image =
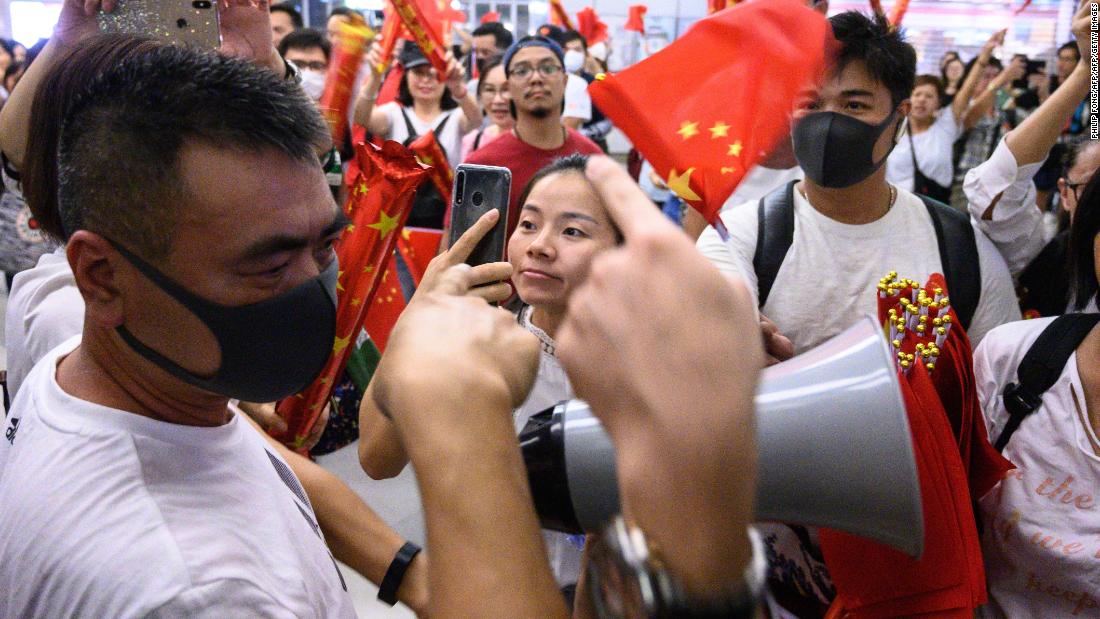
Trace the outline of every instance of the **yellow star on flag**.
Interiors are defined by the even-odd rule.
[[[374,271],[374,267],[370,265],[363,267],[363,273],[371,273]]]
[[[728,155],[735,156],[739,156],[743,148],[741,142],[737,141],[729,146]]]
[[[722,137],[727,137],[730,126],[720,121],[708,130],[712,133],[712,139],[716,139]]]
[[[723,175],[732,173],[736,170],[735,169],[734,167],[721,167],[720,171]]]
[[[691,176],[696,169],[693,167],[688,169],[682,174],[678,174],[674,168],[670,170],[667,187],[683,200],[698,201],[702,199],[691,189],[689,182]]]
[[[686,121],[682,123],[680,128],[677,132],[685,141],[699,133],[697,122],[690,122]]]
[[[356,196],[365,195],[369,189],[366,182],[362,179],[354,188],[353,192]]]
[[[342,276],[344,272],[342,271],[338,271],[338,277],[337,284],[336,288],[339,293],[339,291],[343,291],[345,290],[343,285],[341,281]]]
[[[401,232],[402,238],[407,241],[411,238],[411,234],[409,230],[404,228]]]
[[[348,224],[346,228],[346,231],[350,233],[355,231],[355,224]]]
[[[350,340],[350,336],[342,338],[338,337],[334,339],[333,352],[335,354],[340,354],[349,344]]]
[[[368,225],[367,227],[378,230],[381,237],[385,237],[398,226],[398,221],[396,217],[391,217],[384,211],[380,211],[378,222]]]

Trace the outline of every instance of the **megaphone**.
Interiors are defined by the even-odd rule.
[[[885,543],[917,558],[923,550],[923,519],[916,463],[908,420],[893,360],[879,324],[869,314],[855,325],[811,351],[763,371],[755,401],[758,455],[756,519],[832,528]],[[536,509],[543,527],[568,533],[597,532],[620,510],[614,449],[601,424],[582,400],[571,400],[534,415],[519,435]]]

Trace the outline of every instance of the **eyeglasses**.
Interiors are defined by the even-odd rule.
[[[561,65],[549,62],[539,64],[536,68],[525,63],[517,65],[511,69],[510,74],[520,80],[524,81],[530,78],[536,70],[544,77],[551,77],[564,70]]]
[[[317,71],[325,71],[328,67],[328,62],[316,60],[311,61],[301,60],[291,60],[300,69],[305,70],[307,69]]]
[[[481,95],[488,97],[491,99],[495,99],[498,95],[506,99],[510,99],[510,90],[505,86],[498,88],[494,86],[487,86],[482,87]]]

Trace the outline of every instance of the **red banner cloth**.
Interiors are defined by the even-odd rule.
[[[441,79],[445,79],[447,72],[447,64],[445,59],[446,49],[443,36],[444,24],[442,20],[432,18],[439,11],[429,4],[427,10],[416,0],[391,0],[392,6],[409,34],[438,73]],[[424,0],[430,3],[434,0]]]
[[[338,149],[343,143],[346,125],[356,80],[366,48],[374,33],[364,25],[340,23],[340,35],[334,48],[326,77],[325,87],[319,102],[319,107],[330,129],[334,144]]]
[[[438,190],[445,204],[450,205],[453,183],[453,173],[446,155],[436,138],[434,132],[429,131],[410,143],[409,148],[421,164],[429,166],[428,177]]]
[[[317,379],[302,392],[278,402],[276,411],[287,421],[288,431],[278,439],[285,441],[292,438],[298,450],[317,420],[346,364],[357,336],[361,331],[387,262],[393,253],[398,234],[409,214],[415,187],[423,180],[427,172],[410,151],[396,142],[388,141],[380,148],[367,144],[357,145],[357,157],[363,173],[351,190],[345,210],[350,222],[336,248],[340,269],[337,287],[338,297],[336,332],[332,355]]]
[[[943,276],[935,273],[923,287],[908,285],[879,292],[879,315],[890,334],[899,365],[898,375],[910,422],[920,482],[925,534],[924,555],[916,560],[882,544],[823,528],[820,537],[827,566],[838,591],[830,616],[860,619],[912,616],[965,619],[973,616],[973,609],[986,601],[985,579],[973,502],[988,491],[1012,465],[988,445],[976,393],[969,341],[950,305],[936,302],[947,297]],[[890,325],[900,316],[908,324],[899,331]],[[951,316],[946,332],[936,332]],[[922,290],[928,303],[919,298]]]
[[[627,31],[632,31],[644,34],[645,30],[644,21],[644,17],[648,10],[647,6],[643,5],[631,5],[628,9],[628,18],[626,23],[623,28]]]
[[[746,3],[703,19],[666,48],[622,72],[593,83],[589,89],[594,104],[624,132],[676,194],[702,213],[708,222],[722,229],[717,213],[745,175],[778,140],[789,134],[789,117],[798,94],[817,80],[827,68],[826,49],[833,37],[825,17],[798,0],[773,0]],[[678,88],[655,89],[652,85],[677,80]]]
[[[442,231],[428,228],[405,228],[398,239],[397,248],[409,269],[415,284],[419,286],[430,262],[437,254],[442,238]]]
[[[740,0],[708,0],[707,4],[708,6],[708,13],[712,14],[732,7],[738,4]]]
[[[595,10],[591,7],[586,7],[577,12],[577,26],[578,32],[582,35],[589,46],[595,45],[605,41],[609,38],[607,25],[600,20]]]
[[[364,328],[380,352],[384,352],[391,332],[406,304],[397,275],[395,260],[390,258],[380,281],[379,288],[372,301],[368,310],[364,324]]]
[[[551,8],[550,20],[551,24],[561,27],[567,30],[576,30],[571,21],[567,12],[562,4],[561,0],[550,0],[550,10]]]

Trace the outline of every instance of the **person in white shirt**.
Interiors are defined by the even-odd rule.
[[[7,420],[0,455],[0,616],[354,616],[352,603],[309,499],[284,459],[228,405],[231,398],[271,402],[300,390],[319,372],[331,350],[335,321],[336,262],[331,246],[345,223],[327,188],[317,154],[328,142],[327,126],[299,87],[247,61],[166,45],[106,68],[67,110],[58,147],[58,201],[70,265],[85,306],[82,334],[49,352],[23,382]],[[118,183],[119,178],[144,179],[142,183]]]
[[[758,203],[746,203],[720,216],[731,236],[727,245],[711,227],[699,238],[698,248],[729,276],[744,278],[763,312],[793,344],[796,353],[804,352],[842,331],[863,314],[877,312],[877,281],[891,270],[922,281],[935,272],[945,272],[930,209],[904,187],[889,185],[883,165],[902,134],[902,126],[909,111],[916,65],[915,50],[879,16],[872,19],[853,11],[829,18],[840,47],[837,63],[817,93],[809,93],[796,112],[792,136],[795,155],[806,178],[780,190],[793,194],[793,236],[766,299],[762,301],[754,262],[758,241]],[[835,590],[810,532],[803,536],[780,524],[765,529],[765,540],[773,559],[770,586],[780,605],[800,616],[818,616],[825,612]],[[967,332],[975,343],[995,326],[1020,318],[1009,272],[992,243],[975,231],[974,242],[980,269],[976,304]],[[939,217],[953,217],[952,226],[973,230],[958,213],[937,211]],[[963,293],[951,290],[953,299]]]

